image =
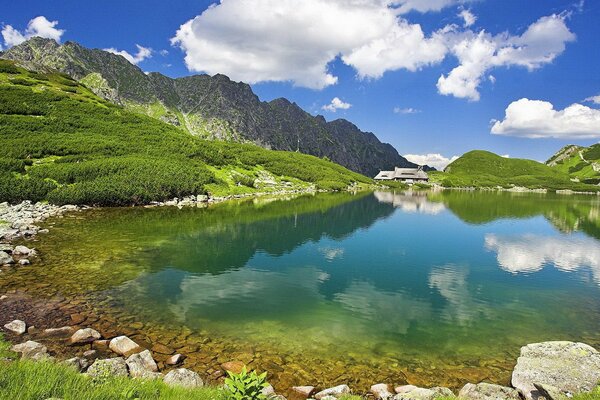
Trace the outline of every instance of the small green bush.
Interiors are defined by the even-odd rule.
[[[241,373],[237,374],[227,370],[228,376],[225,380],[225,390],[228,394],[228,398],[235,400],[266,400],[267,398],[262,392],[263,389],[269,385],[266,381],[266,373],[259,375],[254,371],[248,373],[244,366]]]

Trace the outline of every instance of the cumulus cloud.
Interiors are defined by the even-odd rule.
[[[5,25],[1,32],[6,46],[10,47],[18,45],[32,37],[38,36],[44,38],[53,39],[59,42],[65,30],[56,28],[58,21],[49,21],[45,16],[39,16],[30,20],[25,31],[21,32],[10,25]]]
[[[297,86],[319,89],[335,84],[338,79],[329,68],[331,62],[338,59],[355,69],[360,79],[378,79],[386,72],[403,69],[413,71],[441,63],[449,54],[457,57],[459,65],[447,74],[440,77],[437,83],[439,93],[474,100],[479,98],[478,88],[487,71],[495,67],[516,65],[534,69],[550,62],[564,51],[566,43],[575,39],[575,35],[566,27],[564,15],[553,15],[542,18],[532,24],[521,36],[502,33],[495,36],[485,31],[476,32],[470,29],[477,17],[464,8],[459,14],[464,21],[463,27],[452,24],[430,33],[424,32],[420,24],[411,22],[403,15],[411,11],[436,11],[448,6],[462,4],[466,1],[444,0],[305,0],[301,2],[293,0],[222,0],[182,25],[171,40],[172,45],[180,47],[185,52],[185,62],[189,70],[212,74],[223,73],[234,79],[252,83],[271,81],[288,81]]]
[[[530,273],[542,270],[546,266],[550,264],[563,271],[570,272],[585,268],[590,268],[596,282],[600,285],[600,245],[595,239],[587,237],[551,237],[535,235],[509,236],[500,236],[493,234],[487,234],[485,238],[485,248],[497,253],[497,260],[501,268],[512,273]]]
[[[431,215],[436,215],[444,211],[446,208],[444,204],[440,202],[435,202],[429,201],[427,197],[423,196],[391,192],[387,191],[378,191],[374,192],[375,198],[381,203],[391,204],[396,208],[398,208],[407,213],[417,213]]]
[[[419,113],[422,111],[411,107],[404,108],[396,107],[393,110],[394,113],[399,114],[414,114]]]
[[[124,50],[118,50],[114,48],[108,48],[103,50],[111,53],[123,56],[128,61],[133,64],[136,65],[146,59],[151,57],[153,52],[151,48],[144,47],[136,44],[137,50],[138,48],[137,54],[133,55],[128,52]]]
[[[331,102],[332,103],[322,106],[322,109],[331,112],[335,112],[339,109],[343,109],[344,110],[349,109],[352,105],[349,103],[344,102],[340,99],[338,97],[334,97]]]
[[[458,16],[463,19],[463,27],[467,28],[471,26],[476,22],[477,18],[470,10],[464,9],[459,12]]]
[[[453,156],[448,158],[438,153],[430,153],[424,155],[412,154],[408,154],[404,155],[405,158],[414,163],[421,165],[428,165],[434,167],[438,170],[442,170],[450,163],[459,158],[458,156]]]
[[[520,36],[512,36],[505,33],[494,36],[484,31],[476,33],[471,31],[460,32],[455,30],[447,33],[446,38],[450,51],[458,60],[460,65],[453,69],[447,76],[441,75],[437,84],[439,93],[476,101],[481,97],[478,91],[482,78],[488,70],[498,67],[519,66],[532,70],[536,69],[552,61],[565,50],[567,43],[575,40],[575,36],[566,25],[564,15],[554,15],[543,17],[529,26],[527,30]]]
[[[598,96],[592,96],[585,99],[584,102],[591,102],[596,104],[600,104],[600,95],[596,95]]]
[[[573,104],[562,110],[555,110],[551,102],[523,98],[510,104],[505,111],[505,118],[501,121],[492,120],[493,124],[491,130],[492,134],[526,137],[531,138],[565,138],[573,139],[600,138],[600,110],[591,108],[580,104]]]

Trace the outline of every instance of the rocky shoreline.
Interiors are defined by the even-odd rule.
[[[181,366],[187,355],[180,353],[171,354],[160,362],[155,359],[163,350],[157,346],[147,349],[124,334],[107,338],[92,327],[70,326],[42,329],[30,326],[24,320],[14,320],[4,324],[3,329],[15,344],[11,348],[12,352],[19,353],[22,360],[62,362],[91,377],[106,376],[129,377],[139,379],[161,379],[168,385],[188,388],[203,387],[206,381],[196,372]],[[523,346],[512,374],[511,387],[483,382],[467,383],[457,394],[445,387],[424,388],[408,384],[394,387],[386,383],[378,383],[371,386],[369,393],[362,394],[376,399],[387,400],[433,400],[437,398],[455,398],[471,400],[564,400],[576,394],[593,391],[600,380],[600,352],[587,344],[564,341],[550,341]],[[278,388],[278,392],[285,393],[289,399],[335,400],[344,395],[353,393],[348,384],[342,384],[327,388],[317,388],[308,381],[306,385],[287,388]],[[48,350],[47,343],[56,343],[71,348],[77,355],[67,359],[59,360]],[[228,371],[239,373],[246,365],[242,362],[228,362],[221,365],[221,377]],[[281,400],[287,398],[277,393],[271,385],[262,391],[267,398]],[[2,295],[0,301],[6,301],[10,296]],[[22,341],[25,336],[28,340]]]

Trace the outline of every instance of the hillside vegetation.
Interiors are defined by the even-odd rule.
[[[589,147],[585,147],[573,145],[565,146],[549,159],[545,164],[556,170],[569,175],[574,178],[582,182],[590,184],[596,184],[600,183],[600,144],[596,144]]]
[[[255,145],[203,140],[173,126],[149,117],[132,112],[98,97],[82,84],[63,74],[31,72],[16,66],[10,61],[0,59],[0,201],[47,200],[57,204],[133,205],[204,193],[218,195],[272,191],[280,189],[304,189],[312,186],[318,189],[334,190],[343,189],[354,183],[371,183],[370,179],[326,160],[293,152],[266,150]]]
[[[265,148],[300,152],[327,158],[354,171],[373,177],[381,170],[413,166],[390,145],[382,142],[372,133],[362,131],[348,120],[340,119],[328,122],[321,116],[313,116],[294,103],[282,98],[264,102],[259,99],[248,84],[232,81],[225,75],[195,75],[173,79],[159,73],[146,73],[119,55],[98,49],[89,49],[74,42],[58,43],[51,39],[35,37],[0,53],[0,58],[9,59],[28,69],[40,72],[58,71],[65,73],[84,84],[101,97],[113,103],[168,123],[183,131],[205,138],[257,144]]]
[[[446,187],[506,188],[519,187],[534,189],[563,190],[567,189],[579,191],[598,191],[599,187],[572,181],[569,175],[559,170],[533,160],[506,158],[487,151],[475,150],[466,153],[458,159],[447,166],[444,172],[430,172],[431,181]]]

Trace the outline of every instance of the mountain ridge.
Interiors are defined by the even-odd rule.
[[[327,122],[322,115],[313,116],[294,103],[284,98],[262,102],[247,83],[233,81],[221,74],[211,76],[204,74],[172,78],[157,72],[145,73],[138,67],[128,62],[124,57],[99,49],[89,49],[75,42],[70,41],[60,44],[51,39],[35,37],[0,53],[0,58],[13,60],[23,67],[43,72],[55,70],[65,73],[89,87],[96,94],[114,103],[172,124],[195,135],[205,138],[241,142],[250,142],[269,149],[295,151],[329,159],[349,169],[372,177],[382,170],[388,170],[397,167],[413,167],[417,165],[402,157],[392,145],[380,141],[374,133],[361,131],[356,125],[344,119],[338,119]]]

